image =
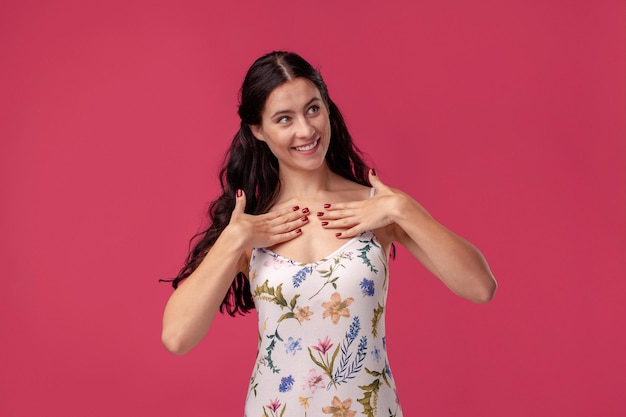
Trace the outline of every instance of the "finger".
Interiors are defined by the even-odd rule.
[[[319,218],[323,220],[333,220],[345,218],[350,218],[355,216],[356,212],[354,208],[347,209],[338,207],[334,209],[329,208],[326,212],[323,212],[321,216],[318,215]]]
[[[235,206],[233,210],[233,213],[244,213],[246,204],[246,199],[245,192],[241,189],[236,190],[236,195]]]
[[[293,210],[281,213],[275,213],[269,214],[269,218],[267,219],[267,223],[270,227],[275,228],[281,232],[291,230],[293,224],[297,227],[307,222],[309,213],[307,209],[306,213],[299,209],[297,210]]]
[[[270,219],[289,218],[289,219],[296,218],[301,215],[308,215],[311,213],[307,207],[302,208],[297,205],[292,206],[288,206],[282,207],[278,209],[273,210],[265,214],[266,218]]]
[[[352,238],[360,234],[363,230],[363,228],[359,225],[357,225],[353,227],[340,233],[337,233],[335,236],[340,239]]]
[[[321,223],[322,227],[326,229],[338,229],[336,228],[346,229],[354,226],[358,223],[355,218],[342,218],[335,220],[323,220]]]
[[[301,227],[305,224],[309,222],[309,217],[305,215],[301,215],[294,219],[287,219],[281,218],[279,222],[273,221],[270,232],[276,234],[287,233],[291,231],[295,230]]]
[[[270,244],[267,246],[271,246],[288,241],[296,238],[302,234],[302,232],[301,228],[297,228],[295,229],[285,233],[276,234],[271,237],[270,240]]]
[[[372,167],[369,171],[369,176],[368,176],[370,183],[375,189],[375,190],[379,190],[382,188],[386,187],[380,179],[377,174],[376,170]]]

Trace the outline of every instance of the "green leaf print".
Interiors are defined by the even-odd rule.
[[[323,270],[315,268],[315,271],[320,274],[321,278],[326,278],[326,280],[320,289],[310,297],[308,299],[310,300],[319,294],[326,285],[331,284],[335,290],[337,287],[336,281],[339,279],[339,276],[333,276],[339,267],[344,268],[346,267],[340,263],[342,259],[347,259],[348,257],[343,253],[342,253],[334,258],[333,257],[333,261],[328,270]],[[324,258],[321,262],[326,261]]]
[[[379,323],[381,317],[384,310],[384,308],[379,302],[378,305],[373,311],[372,326],[372,335],[377,338],[378,331],[377,327]]]
[[[368,266],[373,273],[378,273],[378,271],[372,264],[370,260],[367,255],[369,251],[370,251],[372,247],[381,248],[375,241],[373,237],[369,240],[358,240],[362,243],[366,243],[364,247],[357,249],[361,254],[357,256],[362,259],[364,264]]]
[[[314,355],[310,347],[307,347],[311,360],[326,373],[330,380],[330,382],[336,389],[336,384],[333,375],[333,370],[335,361],[340,349],[339,344],[334,351],[330,359],[328,357],[328,350],[332,347],[332,343],[329,344],[326,344],[326,347],[320,349],[320,346],[313,347],[318,351],[319,361]],[[329,342],[327,337],[326,341]],[[323,353],[324,356],[322,356],[322,351]]]
[[[283,340],[278,333],[278,329],[276,329],[275,333],[272,335],[265,336],[272,341],[271,342],[266,349],[267,354],[265,357],[267,364],[268,368],[272,370],[273,373],[280,373],[280,369],[274,363],[272,359],[272,354],[276,345],[276,340],[283,341]]]
[[[267,280],[261,285],[256,287],[254,291],[254,296],[258,298],[278,305],[282,309],[287,308],[291,311],[282,315],[278,320],[279,323],[288,318],[296,318],[294,311],[297,305],[297,300],[300,296],[300,294],[295,294],[288,304],[282,293],[282,283],[277,286],[276,288],[269,286],[269,280]]]
[[[363,397],[356,400],[363,405],[363,413],[369,417],[376,417],[377,413],[377,408],[378,394],[383,380],[387,386],[391,387],[385,374],[385,368],[380,372],[372,371],[365,367],[366,372],[376,378],[368,385],[358,386],[363,392]]]

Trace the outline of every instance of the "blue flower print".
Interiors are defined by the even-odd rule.
[[[375,347],[372,352],[372,354],[377,362],[379,362],[381,357],[380,354],[380,349],[379,351],[378,347]]]
[[[291,353],[295,356],[296,352],[300,350],[302,350],[302,346],[300,344],[302,340],[301,338],[295,339],[293,337],[289,337],[287,342],[285,344],[286,353]]]
[[[364,278],[363,279],[360,284],[361,289],[364,296],[373,296],[375,292],[374,286],[374,282],[375,281]]]
[[[393,379],[390,368],[388,363],[385,363],[385,372],[389,378],[389,379]]]
[[[297,289],[303,281],[307,278],[307,275],[311,274],[313,268],[309,267],[304,267],[295,274],[292,278],[293,286]]]
[[[291,391],[295,382],[295,380],[292,375],[289,375],[289,376],[281,378],[281,381],[279,387],[279,392],[286,392]]]
[[[360,330],[360,320],[358,316],[353,317],[353,321],[350,326],[349,329],[348,333],[346,334],[346,338],[349,346],[356,338]]]

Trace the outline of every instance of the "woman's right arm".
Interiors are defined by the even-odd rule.
[[[200,342],[206,334],[236,274],[240,272],[247,273],[249,261],[246,249],[253,247],[267,247],[293,239],[301,234],[300,226],[308,221],[299,208],[291,207],[261,215],[249,215],[244,213],[245,203],[245,195],[241,194],[237,199],[229,224],[223,231],[196,270],[180,284],[170,297],[166,305],[163,318],[162,341],[165,347],[174,354],[184,354]]]

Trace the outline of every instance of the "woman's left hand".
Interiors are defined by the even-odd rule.
[[[343,203],[335,203],[326,208],[324,214],[320,218],[325,229],[344,229],[343,231],[336,234],[338,238],[351,238],[366,230],[373,230],[387,226],[393,222],[391,215],[391,210],[400,204],[405,195],[399,191],[391,188],[382,183],[372,168],[369,172],[369,180],[375,190],[374,197],[365,200]]]

